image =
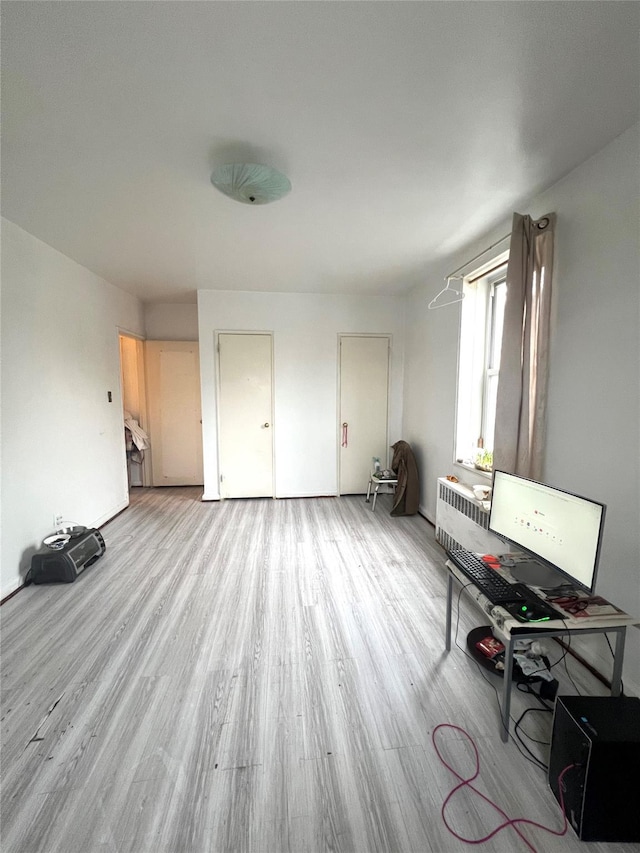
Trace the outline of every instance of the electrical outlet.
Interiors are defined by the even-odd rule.
[[[61,525],[63,521],[63,515],[61,514],[55,514],[54,517],[54,525],[56,528],[60,526],[62,526]]]

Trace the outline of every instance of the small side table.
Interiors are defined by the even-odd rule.
[[[381,485],[388,485],[393,486],[394,490],[398,482],[398,478],[386,478],[373,473],[372,473],[369,480],[366,498],[366,502],[369,503],[373,485],[373,493],[372,512],[375,512],[376,501],[379,489]]]

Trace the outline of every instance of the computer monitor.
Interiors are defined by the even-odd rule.
[[[517,562],[510,570],[515,579],[528,585],[546,588],[555,588],[567,583],[590,593],[594,591],[605,516],[605,505],[601,503],[525,478],[502,471],[494,471],[489,530],[525,555],[525,559]]]

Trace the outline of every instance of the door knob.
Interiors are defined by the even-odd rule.
[[[263,428],[269,428],[270,424],[267,422],[266,421],[263,425]]]

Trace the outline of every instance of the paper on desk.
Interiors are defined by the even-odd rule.
[[[628,614],[600,596],[584,596],[572,599],[560,598],[555,598],[548,599],[551,603],[571,620],[580,620],[598,617],[614,618],[617,617],[628,619]]]

